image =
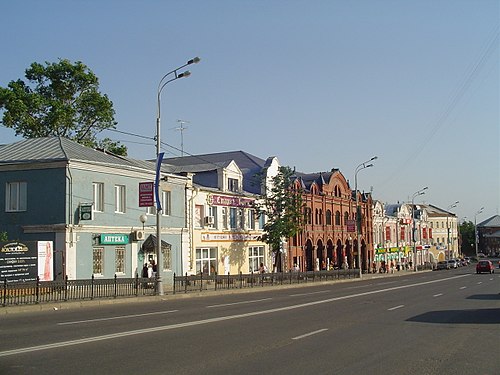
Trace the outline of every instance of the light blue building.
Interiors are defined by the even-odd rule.
[[[135,160],[88,148],[62,137],[48,137],[22,140],[16,143],[0,146],[0,231],[7,232],[10,241],[53,241],[54,278],[60,278],[66,276],[70,279],[106,278],[140,276],[144,264],[153,260],[158,263],[155,254],[156,232],[156,213],[154,207],[139,207],[139,183],[155,181],[155,162]],[[165,283],[171,282],[173,273],[182,273],[183,244],[189,241],[186,225],[186,190],[191,183],[190,178],[175,174],[163,173],[160,187],[163,210],[162,215],[162,253],[159,268]]]

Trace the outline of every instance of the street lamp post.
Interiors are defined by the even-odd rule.
[[[161,93],[167,84],[181,78],[187,77],[191,74],[188,70],[179,74],[178,71],[189,65],[200,62],[200,58],[195,57],[183,65],[165,74],[161,79],[158,85],[157,94],[157,109],[156,132],[156,146],[157,168],[156,187],[155,185],[156,193],[156,237],[157,241],[156,246],[156,264],[157,270],[156,274],[157,282],[157,293],[160,295],[164,295],[161,274],[162,263],[161,258],[161,218],[162,212],[160,188],[161,162],[162,157],[161,150],[161,137],[160,133],[161,125],[160,127],[161,119]],[[168,79],[173,73],[173,78]]]
[[[414,198],[421,195],[425,194],[425,190],[429,189],[427,188],[429,187],[424,187],[424,188],[414,193],[412,197],[412,229],[413,249],[414,269],[415,272],[417,272],[417,258],[416,243],[416,239],[415,230],[416,232],[415,223],[415,219],[416,221],[415,215]]]
[[[447,243],[448,256],[447,259],[451,259],[452,258],[450,255],[450,250],[453,251],[450,247],[451,247],[450,242],[450,235],[449,220],[449,216],[450,212],[448,212],[448,210],[449,210],[456,207],[459,202],[459,201],[454,202],[454,203],[447,207]]]
[[[359,269],[359,273],[360,279],[362,276],[361,257],[360,253],[361,249],[360,241],[361,227],[361,211],[359,205],[358,193],[357,182],[357,176],[358,172],[366,168],[372,167],[374,166],[370,162],[377,159],[377,156],[375,156],[370,159],[360,164],[356,167],[355,174],[355,185],[356,205],[357,239],[357,261]]]
[[[482,206],[478,212],[477,211],[474,217],[474,227],[475,243],[475,247],[476,259],[478,259],[478,242],[477,223],[477,216],[483,212],[484,208]]]

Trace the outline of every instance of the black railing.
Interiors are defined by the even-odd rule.
[[[205,274],[177,276],[174,273],[173,293],[180,293],[197,292],[236,289],[270,286],[295,284],[333,280],[359,278],[359,269],[348,269],[344,270],[316,271],[298,272],[276,273],[256,273],[231,275]]]
[[[115,298],[122,297],[135,297],[156,295],[156,279],[152,278],[119,278],[115,276],[113,279],[103,279],[92,277],[91,279],[79,280],[70,280],[66,279],[59,281],[40,281],[38,277],[36,281],[17,283],[8,283],[5,279],[0,293],[2,306],[34,304],[42,303]]]

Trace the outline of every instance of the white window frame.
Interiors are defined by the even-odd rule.
[[[265,263],[265,255],[264,257],[265,251],[264,246],[252,246],[248,248],[249,273],[250,272],[258,272],[261,263]]]
[[[104,272],[104,247],[93,247],[92,261],[93,265],[93,274],[97,276],[103,276]],[[96,252],[98,256],[96,258]]]
[[[125,272],[126,250],[124,246],[119,246],[115,247],[115,273],[118,274],[125,274]]]
[[[208,247],[201,248],[196,248],[195,262],[196,266],[196,273],[199,274],[202,270],[205,275],[207,273],[211,275],[213,272],[217,272],[217,248],[213,247],[214,248]]]
[[[27,182],[6,182],[5,208],[5,212],[22,212],[27,210]]]
[[[171,191],[165,190],[163,190],[161,195],[162,199],[162,215],[165,216],[170,216],[171,214]]]
[[[93,211],[96,212],[104,212],[104,183],[100,182],[93,182]]]
[[[239,192],[239,180],[236,178],[228,178],[227,181],[228,187],[227,185],[227,190],[233,192]]]
[[[115,213],[125,213],[126,211],[126,189],[125,185],[115,185],[114,190],[115,188]]]

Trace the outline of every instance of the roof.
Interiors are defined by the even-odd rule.
[[[31,138],[10,144],[0,146],[0,165],[15,164],[22,164],[35,162],[74,161],[89,161],[95,164],[140,168],[149,170],[154,169],[154,163],[146,161],[137,160],[117,155],[101,150],[96,150],[85,146],[63,137],[43,137],[39,138]]]
[[[491,217],[476,225],[479,227],[500,227],[500,215],[495,215]]]

